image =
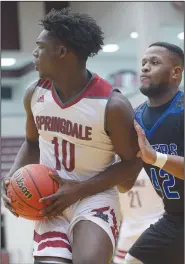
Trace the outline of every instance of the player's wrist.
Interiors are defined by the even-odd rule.
[[[152,165],[160,168],[163,168],[166,163],[168,159],[168,155],[166,154],[161,153],[156,151],[156,159],[154,163],[152,163]]]
[[[77,189],[77,194],[80,200],[84,199],[92,195],[91,192],[92,189],[88,182],[89,181],[81,181],[80,183],[79,181],[79,185],[78,183],[76,187]]]
[[[85,192],[86,187],[85,182],[81,181],[77,183],[75,187],[76,196],[80,199],[79,200],[86,198],[86,190]]]

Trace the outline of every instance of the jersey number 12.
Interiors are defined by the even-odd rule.
[[[156,168],[151,168],[151,180],[153,185],[156,190],[160,191],[163,197],[164,197],[164,193],[167,199],[180,199],[180,195],[177,191],[173,190],[173,187],[175,187],[175,177],[172,175],[161,169],[159,171],[159,177],[163,179],[161,186],[160,185],[158,179],[157,173],[155,169]]]
[[[59,158],[60,151],[62,152],[62,156],[61,154],[62,159],[62,163],[66,171],[71,172],[74,170],[75,166],[75,145],[63,139],[61,145],[59,145],[57,136],[56,138],[55,136],[52,141],[52,144],[54,144],[54,149],[56,161],[56,170],[61,170],[61,164]],[[66,157],[69,157],[69,161],[67,165],[68,158]]]

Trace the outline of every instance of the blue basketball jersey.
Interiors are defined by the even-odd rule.
[[[155,150],[159,152],[164,153],[171,155],[176,155],[184,157],[184,92],[179,91],[170,103],[168,104],[166,109],[161,113],[159,117],[149,128],[147,125],[146,115],[144,114],[148,107],[146,102],[139,106],[135,111],[135,119],[141,126],[144,130],[147,138],[150,143]],[[172,215],[184,215],[184,181],[179,179],[168,173],[164,170],[149,164],[144,164],[144,167],[156,191],[163,199],[164,204],[166,212]],[[151,111],[159,111],[156,107]],[[150,114],[148,114],[147,118],[150,118]],[[153,116],[151,115],[151,121]]]

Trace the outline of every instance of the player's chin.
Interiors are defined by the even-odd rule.
[[[145,85],[147,84],[140,86],[140,88],[139,88],[141,93],[145,95],[149,95],[148,94],[150,87],[150,85],[148,84],[149,85]]]
[[[145,81],[142,82],[141,80],[140,85],[140,89],[147,89],[151,86],[151,82],[150,81],[144,82]]]

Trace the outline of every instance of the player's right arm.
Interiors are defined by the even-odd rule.
[[[3,194],[2,196],[6,207],[12,211],[13,213],[13,210],[10,205],[11,201],[7,196],[6,194],[8,183],[9,185],[9,180],[16,171],[20,168],[28,164],[35,164],[39,163],[40,149],[39,151],[38,137],[39,137],[37,128],[35,124],[31,108],[31,100],[33,93],[38,81],[37,81],[33,83],[27,88],[27,89],[25,93],[24,100],[24,104],[26,115],[26,133],[25,140],[20,149],[16,157],[13,165],[8,174],[3,180]]]
[[[158,164],[156,163],[157,159],[157,155],[159,152],[155,151],[147,139],[144,131],[139,124],[135,121],[134,123],[135,127],[138,137],[138,142],[140,149],[140,150],[137,154],[137,156],[142,158],[143,161],[147,164],[155,165],[156,166],[162,169],[176,177],[182,180],[184,180],[184,157],[183,157],[176,155],[162,154],[160,153],[160,155],[164,155],[166,156],[164,161],[165,163],[161,168],[160,163]],[[164,160],[163,156],[162,157]]]

